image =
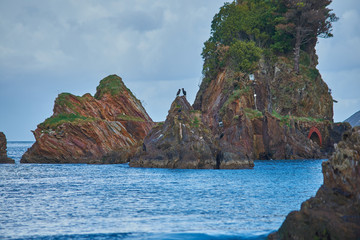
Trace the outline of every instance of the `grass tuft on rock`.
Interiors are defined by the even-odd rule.
[[[263,117],[262,111],[261,113],[259,110],[247,108],[244,108],[244,112],[246,117],[251,120],[256,118],[260,118]]]
[[[101,80],[99,85],[96,90],[98,90],[97,91],[94,97],[97,99],[101,99],[101,98],[105,93],[109,93],[113,96],[118,94],[124,91],[124,90],[128,90],[125,86],[122,80],[119,76],[115,75],[111,75]]]
[[[77,123],[83,121],[90,121],[94,120],[92,118],[88,118],[83,116],[71,113],[72,114],[68,114],[62,113],[64,114],[59,114],[46,119],[43,123],[39,124],[39,127],[43,129],[53,129],[64,123]]]

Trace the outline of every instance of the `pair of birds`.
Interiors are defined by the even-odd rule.
[[[186,90],[185,92],[184,88],[180,89],[179,89],[177,93],[177,96],[179,96],[182,90],[183,95],[186,96]]]

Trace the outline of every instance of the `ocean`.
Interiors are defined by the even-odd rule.
[[[8,142],[8,155],[16,161],[16,165],[6,164],[0,165],[0,239],[170,239],[265,239],[268,234],[278,229],[290,211],[299,210],[302,202],[315,195],[323,180],[320,164],[325,160],[256,160],[254,169],[234,170],[196,170],[131,168],[126,164],[115,165],[59,164],[18,164],[22,155],[33,142]]]

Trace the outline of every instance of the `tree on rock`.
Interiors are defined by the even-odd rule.
[[[328,8],[328,5],[331,4],[332,0],[282,0],[287,8],[286,12],[284,15],[286,20],[286,24],[279,24],[276,28],[290,32],[294,36],[295,40],[294,55],[294,70],[299,73],[300,50],[303,45],[309,42],[314,40],[318,37],[328,38],[333,36],[331,32],[332,30],[332,23],[338,20],[335,14],[331,12],[332,10]]]

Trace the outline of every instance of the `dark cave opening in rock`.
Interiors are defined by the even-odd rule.
[[[313,132],[310,137],[309,139],[310,139],[314,142],[318,144],[320,147],[321,145],[321,141],[319,135],[315,132]]]
[[[322,144],[322,136],[318,128],[314,126],[310,129],[308,136],[308,139],[310,139],[314,142],[316,142],[321,148]]]

